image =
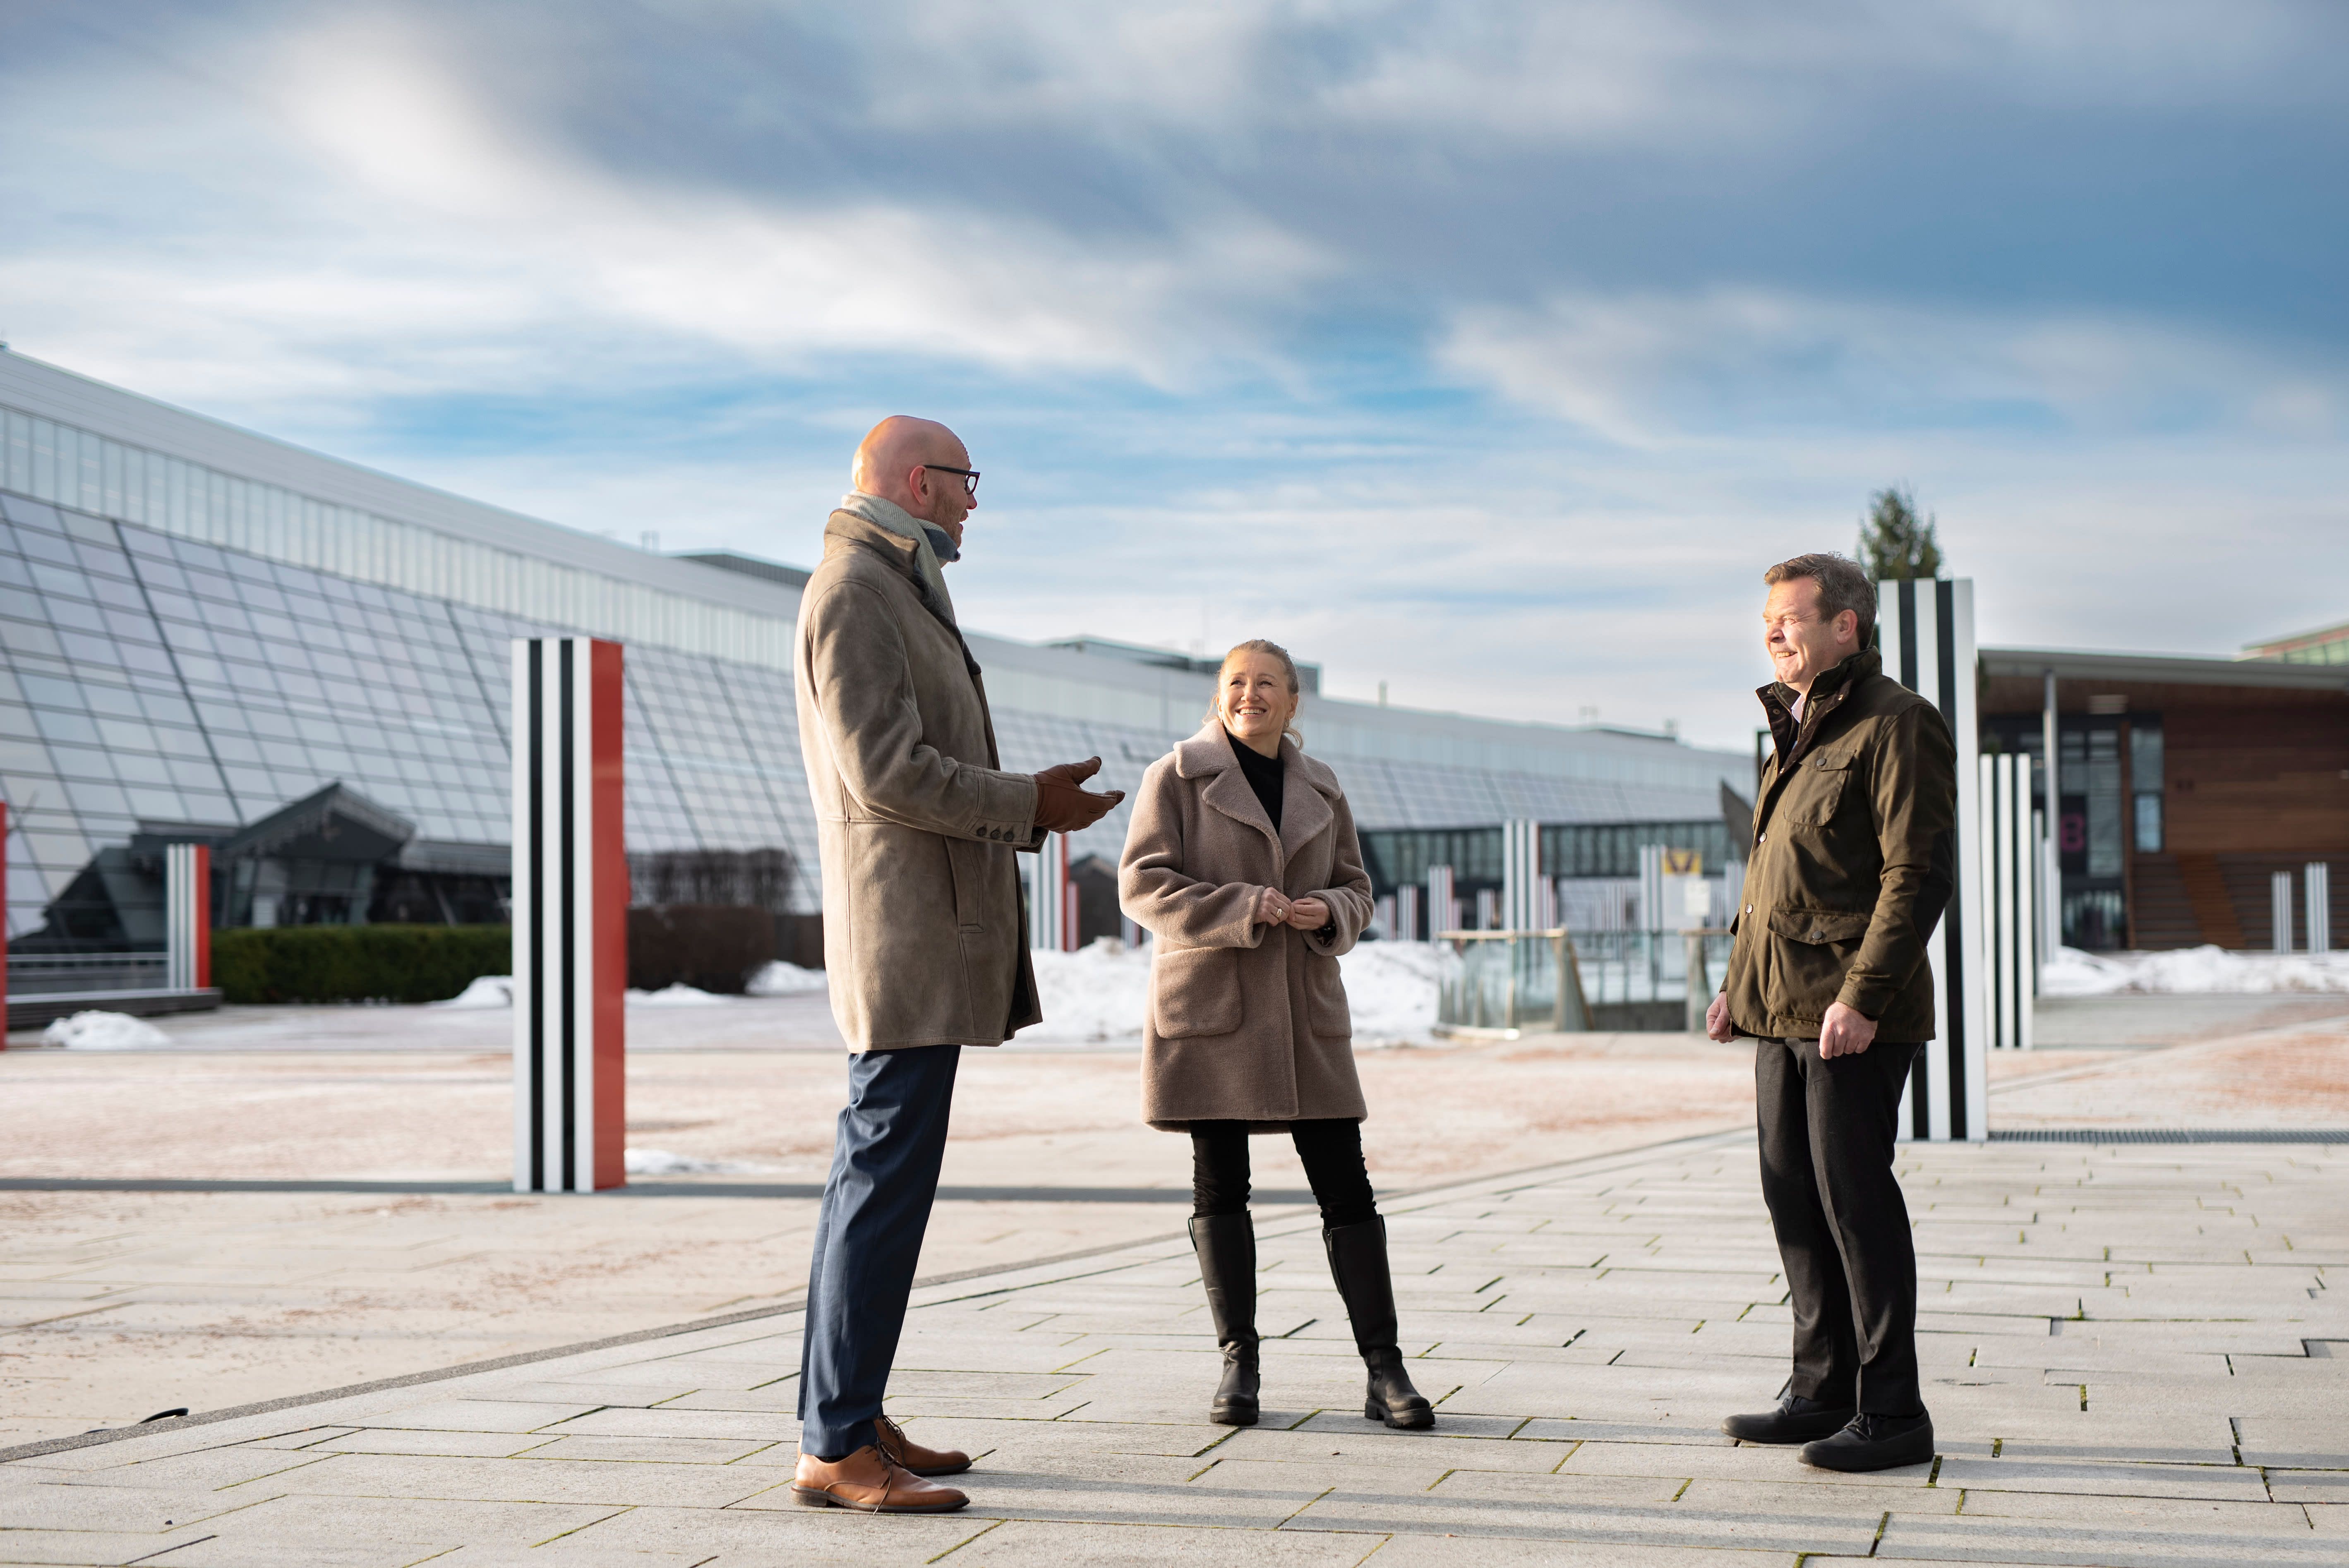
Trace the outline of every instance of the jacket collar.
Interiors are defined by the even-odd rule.
[[[1843,703],[1860,683],[1882,672],[1881,651],[1872,647],[1859,650],[1820,676],[1813,684],[1798,725],[1792,711],[1796,693],[1783,682],[1774,681],[1755,690],[1763,705],[1782,764],[1790,764],[1815,740],[1820,724]]]
[[[843,509],[832,512],[824,532],[826,558],[840,551],[860,550],[874,555],[907,581],[928,613],[957,639],[968,671],[976,678],[981,671],[960,632],[950,601],[942,597],[942,583],[936,590],[924,574],[922,559],[924,542],[884,526],[857,512]]]
[[[1305,755],[1291,738],[1284,738],[1280,753],[1284,765],[1283,818],[1278,834],[1238,765],[1220,720],[1209,719],[1195,736],[1173,748],[1177,777],[1206,780],[1200,798],[1226,816],[1253,826],[1277,843],[1284,859],[1330,826],[1336,816],[1330,801],[1341,793],[1333,774],[1320,762]]]

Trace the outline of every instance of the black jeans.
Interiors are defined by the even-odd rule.
[[[1902,1191],[1892,1171],[1899,1106],[1918,1046],[1878,1041],[1859,1054],[1822,1060],[1816,1041],[1756,1040],[1757,1119],[1763,1190],[1783,1259],[1794,1317],[1792,1392],[1835,1405],[1855,1402],[1862,1413],[1905,1417],[1922,1410],[1914,1332],[1918,1292],[1913,1241]]]
[[[1287,1125],[1319,1208],[1325,1229],[1357,1223],[1378,1217],[1362,1150],[1358,1119],[1298,1120]],[[1193,1121],[1195,1217],[1246,1212],[1250,1192],[1249,1123],[1236,1121]]]

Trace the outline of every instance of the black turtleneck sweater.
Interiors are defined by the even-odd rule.
[[[1281,825],[1285,773],[1285,765],[1280,756],[1266,757],[1226,727],[1227,741],[1247,781],[1266,812],[1277,834]]]

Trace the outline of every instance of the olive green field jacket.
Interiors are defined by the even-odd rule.
[[[1798,726],[1792,714],[1793,689],[1776,682],[1757,690],[1777,744],[1758,785],[1745,883],[1723,990],[1737,1033],[1765,1037],[1816,1039],[1828,1006],[1838,1001],[1875,1021],[1882,1041],[1916,1044],[1934,1037],[1935,989],[1925,947],[1950,898],[1954,861],[1955,747],[1940,713],[1923,697],[1883,674],[1880,654],[1870,648],[1849,657],[1815,682]]]

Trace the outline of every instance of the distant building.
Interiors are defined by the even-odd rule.
[[[2349,621],[2314,631],[2291,634],[2271,641],[2248,645],[2243,657],[2273,660],[2297,664],[2336,665],[2349,664]]]
[[[0,796],[8,804],[7,929],[16,953],[127,951],[160,941],[161,846],[196,840],[213,845],[215,920],[247,924],[501,920],[507,886],[509,645],[517,635],[595,634],[626,645],[626,833],[638,902],[749,902],[783,916],[803,961],[821,900],[812,814],[798,749],[791,665],[803,570],[728,551],[663,555],[489,507],[275,441],[0,351]],[[1539,820],[1560,877],[1631,877],[1640,843],[1703,849],[1715,872],[1736,852],[1720,810],[1723,784],[1750,788],[1747,759],[1656,734],[1516,723],[1341,701],[1319,695],[1319,669],[1307,665],[1301,728],[1345,782],[1385,892],[1440,855],[1454,856],[1462,897],[1498,884],[1502,822]],[[1043,647],[971,634],[994,703],[1005,765],[1020,770],[1100,754],[1105,786],[1133,790],[1143,768],[1195,728],[1209,702],[1214,660],[1088,637]],[[1127,825],[1124,808],[1071,841],[1072,858],[1115,859]]]
[[[2045,738],[2051,721],[2057,736],[2057,810],[2052,828],[2060,843],[2064,941],[2079,948],[2270,947],[2274,933],[2270,878],[2279,871],[2299,877],[2306,862],[2349,858],[2349,626],[2257,645],[2259,656],[2239,659],[2004,648],[1982,651],[1984,747],[2033,757],[2033,809],[2046,811]],[[2332,879],[2332,929],[2349,930],[2349,874]]]

